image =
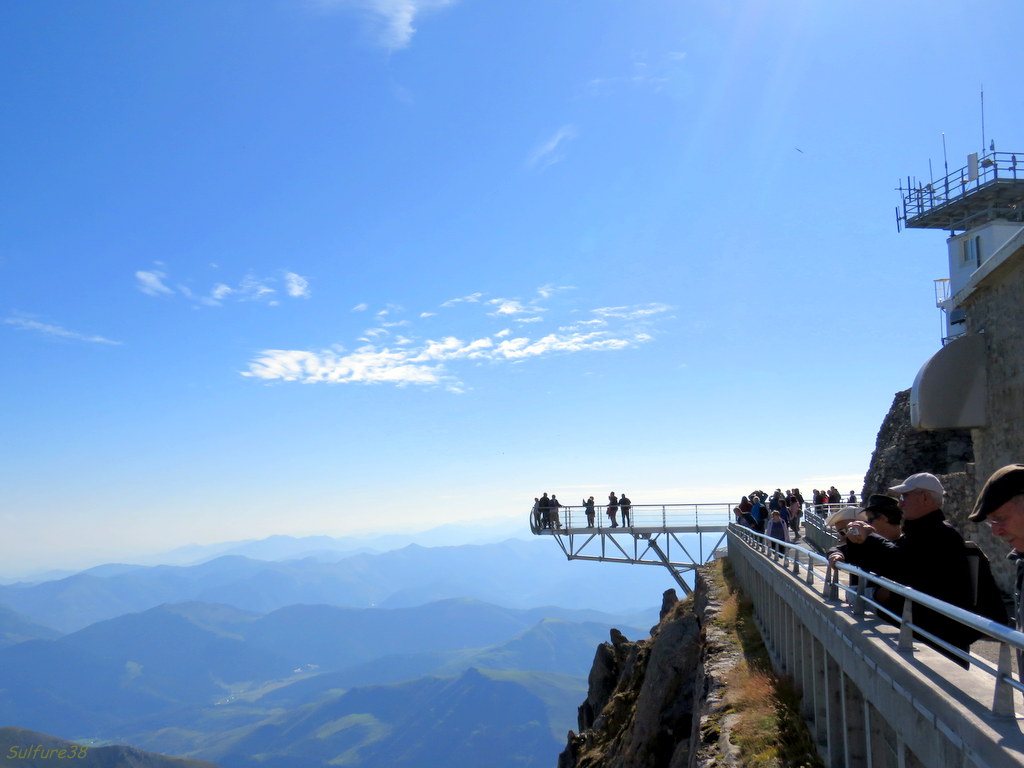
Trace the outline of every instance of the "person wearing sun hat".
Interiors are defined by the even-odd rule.
[[[900,496],[899,506],[903,514],[903,534],[895,541],[888,541],[865,522],[856,521],[847,526],[844,559],[851,564],[965,609],[971,606],[971,580],[963,538],[957,530],[947,523],[941,508],[944,490],[940,480],[931,473],[916,473],[888,489],[890,493]],[[913,622],[921,628],[959,649],[966,650],[974,636],[963,625],[934,611],[915,604]],[[886,606],[899,617],[902,609],[902,599],[892,595]],[[936,646],[938,650],[963,666],[964,662]]]
[[[985,483],[968,518],[972,522],[989,524],[994,535],[1012,547],[1007,556],[1016,566],[1014,585],[1014,615],[1017,629],[1024,632],[1024,602],[1021,597],[1024,592],[1024,464],[1011,464],[996,470]],[[1018,674],[1024,681],[1024,651],[1017,649]]]
[[[825,522],[827,527],[834,528],[838,534],[838,544],[825,552],[831,566],[838,562],[845,562],[847,558],[847,551],[849,547],[846,537],[846,531],[850,524],[858,520],[863,520],[861,514],[862,510],[858,507],[850,505],[834,511],[827,517]],[[857,584],[857,577],[851,575],[850,580],[851,586]]]
[[[862,509],[852,505],[843,507],[830,513],[826,519],[826,526],[831,527],[836,529],[839,534],[844,534],[847,527],[852,521],[862,519],[860,515]]]

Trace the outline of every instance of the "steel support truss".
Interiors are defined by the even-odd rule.
[[[555,529],[542,532],[554,538],[568,559],[665,566],[686,596],[693,591],[682,576],[710,560],[716,551],[724,545],[726,538],[726,525],[650,528]],[[683,540],[680,534],[698,534],[698,544],[696,553]],[[714,543],[709,547],[705,547],[705,541]]]

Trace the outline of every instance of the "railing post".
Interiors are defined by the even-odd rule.
[[[864,613],[864,594],[867,584],[866,580],[862,578],[858,578],[858,582],[853,605],[853,614],[861,617]]]
[[[913,632],[911,626],[913,613],[913,605],[912,601],[908,599],[904,599],[898,643],[898,649],[902,651],[909,651],[913,649]]]
[[[992,709],[992,713],[995,717],[1006,718],[1014,718],[1014,690],[1008,681],[1012,675],[1011,652],[1009,644],[1001,641],[999,648],[998,670],[995,682]]]

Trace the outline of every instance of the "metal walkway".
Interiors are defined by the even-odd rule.
[[[686,596],[692,592],[692,587],[684,580],[684,575],[710,560],[725,543],[725,533],[732,518],[732,503],[708,503],[704,504],[676,504],[632,505],[627,521],[623,520],[620,511],[616,516],[618,526],[612,526],[604,505],[595,506],[594,525],[589,527],[583,506],[560,506],[548,527],[530,511],[531,530],[535,535],[552,536],[568,559],[655,565],[667,568]]]

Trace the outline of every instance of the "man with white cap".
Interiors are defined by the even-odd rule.
[[[1024,464],[1011,464],[996,470],[981,490],[972,513],[967,517],[972,522],[989,524],[993,534],[1011,546],[1011,552],[1006,556],[1016,563],[1014,596],[1016,627],[1019,631],[1024,631],[1024,546]],[[1024,680],[1024,651],[1017,650],[1018,673]]]
[[[889,491],[900,496],[899,505],[903,513],[903,534],[894,542],[887,541],[865,522],[853,522],[847,528],[847,545],[844,555],[847,562],[962,608],[971,608],[971,579],[962,536],[946,520],[941,508],[944,490],[939,479],[931,473],[917,473],[907,478],[903,483],[890,487]],[[975,635],[957,622],[922,606],[915,605],[913,620],[916,625],[960,649],[967,649]],[[898,616],[902,611],[902,600],[894,597],[886,605]]]

